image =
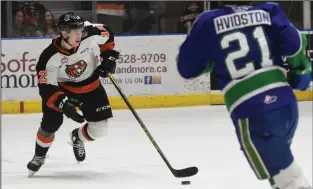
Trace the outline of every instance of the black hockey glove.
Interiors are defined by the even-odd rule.
[[[102,60],[101,65],[100,64],[97,68],[98,75],[104,78],[107,77],[107,73],[111,73],[113,74],[115,73],[116,65],[116,61],[119,57],[120,52],[113,50],[108,50],[101,53]]]
[[[81,115],[78,112],[77,114],[76,108],[82,108],[83,104],[83,103],[76,99],[70,98],[63,94],[64,95],[60,95],[58,99],[55,103],[58,108],[62,110],[65,115],[69,118],[79,123],[83,123],[85,120],[85,118]]]

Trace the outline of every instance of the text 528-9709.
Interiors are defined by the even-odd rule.
[[[166,55],[163,53],[149,53],[145,54],[126,54],[120,55],[118,60],[116,61],[121,64],[122,63],[158,63],[165,62],[166,60]]]

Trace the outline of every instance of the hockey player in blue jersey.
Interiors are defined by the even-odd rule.
[[[263,3],[256,6],[249,6],[246,1],[222,1],[219,9],[203,13],[195,22],[190,32],[180,48],[177,60],[177,67],[181,76],[187,79],[195,78],[204,73],[210,71],[216,73],[219,87],[222,91],[226,105],[236,129],[236,133],[242,150],[252,168],[259,179],[268,179],[273,189],[312,189],[295,160],[290,148],[291,142],[298,124],[299,112],[293,89],[300,90],[308,90],[311,79],[311,64],[305,55],[305,51],[307,43],[305,35],[301,35],[288,19],[281,7],[275,3]],[[288,83],[286,71],[283,67],[285,57],[292,74],[291,79]]]

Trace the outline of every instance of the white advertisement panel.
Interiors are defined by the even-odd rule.
[[[206,74],[196,79],[187,81],[179,76],[176,66],[176,59],[179,47],[185,38],[185,35],[173,35],[169,36],[143,36],[115,37],[116,45],[115,49],[121,52],[120,58],[117,62],[116,74],[114,75],[125,94],[129,96],[150,95],[196,94],[195,93],[201,94],[209,92],[210,82],[209,74]],[[21,40],[2,40],[1,67],[1,79],[2,101],[15,100],[39,100],[40,97],[38,93],[37,80],[35,69],[38,58],[41,52],[51,43],[51,39],[25,39]],[[108,78],[100,80],[106,89],[109,96],[118,96],[118,93]]]

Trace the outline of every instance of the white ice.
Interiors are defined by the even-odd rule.
[[[33,158],[36,133],[41,120],[41,114],[15,115],[2,115],[2,189],[57,189],[129,189],[133,188],[156,189],[174,189],[178,188],[203,189],[270,189],[268,182],[257,180],[239,148],[232,123],[224,106],[208,106],[206,107],[174,108],[166,109],[138,110],[140,116],[151,133],[174,168],[181,169],[190,166],[196,166],[200,169],[198,174],[190,178],[178,179],[172,175],[129,110],[114,111],[114,117],[110,122],[110,129],[107,137],[86,144],[87,156],[86,161],[78,165],[74,158],[71,146],[66,143],[69,141],[68,134],[71,130],[79,125],[66,118],[63,125],[56,134],[55,141],[48,153],[49,157],[39,172],[32,178],[28,178],[28,171],[25,165]],[[300,102],[300,117],[299,126],[292,147],[296,159],[311,184],[312,182],[312,102]],[[181,185],[181,180],[190,180],[192,185]]]

